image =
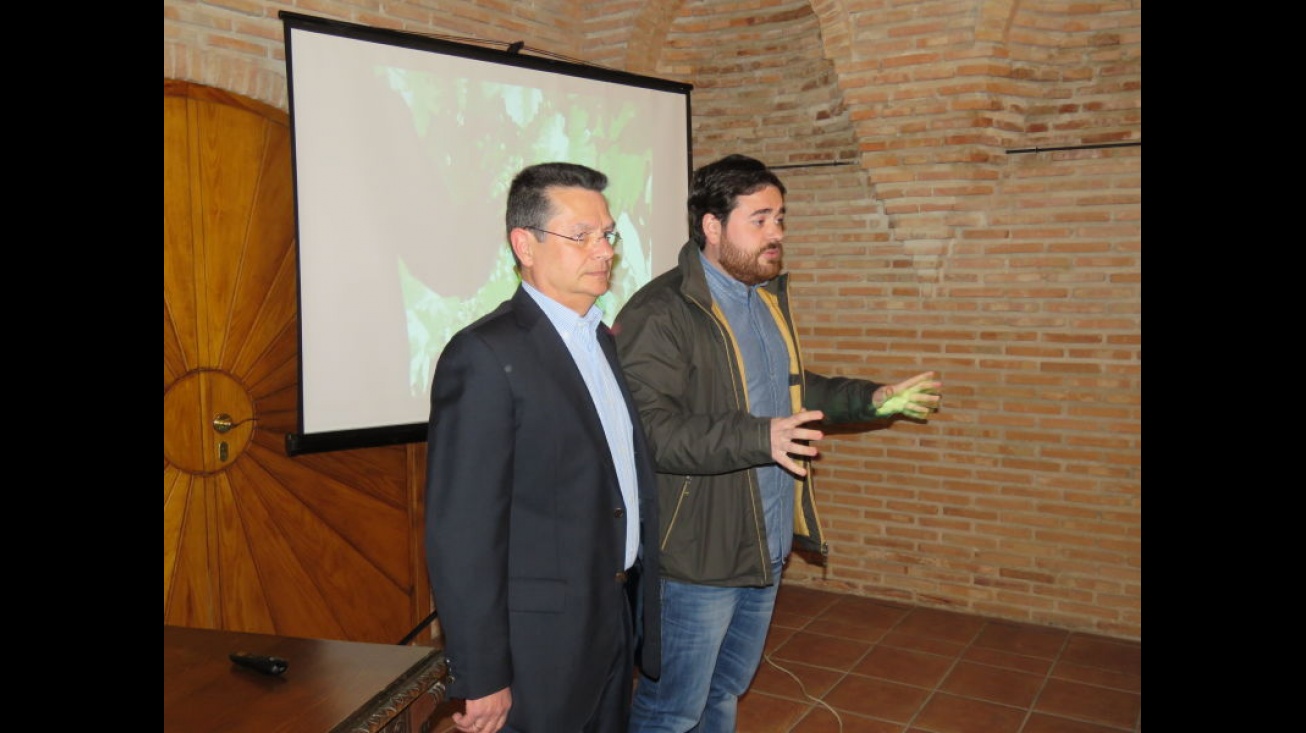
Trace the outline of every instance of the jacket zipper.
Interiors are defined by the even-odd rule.
[[[670,537],[676,524],[679,513],[685,502],[688,496],[691,477],[687,475],[684,478],[677,500],[674,511],[668,523],[666,533],[661,539],[660,550],[665,551]]]

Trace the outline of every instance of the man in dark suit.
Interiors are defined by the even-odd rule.
[[[524,733],[605,733],[626,730],[635,663],[645,675],[658,675],[660,650],[656,543],[640,544],[642,525],[652,538],[658,525],[652,462],[607,326],[594,302],[608,290],[618,238],[605,196],[605,174],[570,163],[546,163],[522,169],[510,185],[506,215],[507,235],[523,281],[511,299],[455,335],[442,352],[433,379],[427,455],[426,554],[451,677],[449,696],[465,700],[464,712],[453,716],[459,730],[489,733],[502,729]]]

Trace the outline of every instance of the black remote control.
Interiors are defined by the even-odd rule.
[[[288,661],[279,657],[253,654],[245,652],[236,652],[229,655],[230,660],[239,665],[270,675],[279,675],[285,672],[288,667]]]

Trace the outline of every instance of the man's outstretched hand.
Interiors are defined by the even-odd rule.
[[[872,394],[872,403],[876,417],[886,417],[900,413],[912,418],[925,419],[933,412],[937,411],[941,401],[942,382],[935,379],[935,373],[931,371],[922,373],[897,384],[882,386]]]

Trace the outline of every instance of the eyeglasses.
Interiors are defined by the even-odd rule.
[[[615,249],[621,245],[622,238],[618,231],[592,231],[573,236],[558,233],[532,226],[524,226],[523,228],[559,237],[583,246],[594,246],[600,238],[606,240],[609,245]]]

